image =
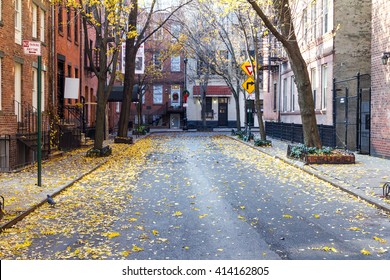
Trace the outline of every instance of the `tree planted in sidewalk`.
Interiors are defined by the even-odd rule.
[[[309,147],[321,148],[321,141],[317,125],[314,107],[314,100],[312,92],[311,82],[306,63],[301,52],[295,30],[294,21],[290,5],[296,1],[286,0],[260,1],[252,0],[247,0],[257,14],[262,20],[264,24],[269,30],[283,46],[289,58],[294,75],[298,93],[298,101],[302,123],[304,140],[304,144]],[[269,12],[268,16],[265,11]]]
[[[51,0],[52,5],[60,5],[68,9],[72,9],[82,17],[82,21],[84,40],[84,50],[88,60],[87,66],[95,75],[98,81],[97,94],[96,125],[94,149],[102,150],[105,135],[106,107],[109,96],[117,76],[116,72],[121,46],[124,40],[130,38],[134,38],[137,34],[133,29],[127,30],[126,20],[129,14],[134,10],[134,6],[130,5],[127,0],[94,1],[90,0]]]

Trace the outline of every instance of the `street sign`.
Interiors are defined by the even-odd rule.
[[[250,94],[255,90],[255,82],[253,77],[251,76],[249,76],[242,85],[242,86],[244,89],[245,90]]]
[[[25,40],[23,40],[23,49],[25,54],[31,55],[35,55],[40,56],[41,54],[41,42]]]
[[[253,68],[251,63],[249,62],[251,61],[245,61],[245,62],[241,64],[241,68],[248,76],[252,76],[253,74]],[[253,65],[255,66],[255,62]]]

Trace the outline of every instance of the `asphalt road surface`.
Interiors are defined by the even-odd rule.
[[[72,190],[58,196],[56,208],[47,207],[30,215],[19,226],[18,247],[26,247],[19,253],[14,247],[12,255],[4,255],[3,258],[40,259],[152,259],[186,260],[227,259],[389,259],[390,220],[387,214],[360,200],[351,196],[312,176],[236,141],[223,136],[212,137],[208,134],[187,133],[151,136],[149,140],[150,148],[140,156],[144,160],[137,167],[140,171],[132,177],[126,167],[134,162],[131,157],[117,160],[117,165],[113,165],[84,179]],[[80,198],[89,195],[91,191],[83,192],[87,187],[97,191],[84,202],[77,205],[76,189]],[[15,242],[15,235],[11,232],[2,237]],[[98,184],[104,176],[105,189],[100,189]]]

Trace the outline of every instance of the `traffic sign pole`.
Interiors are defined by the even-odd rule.
[[[41,129],[42,123],[41,101],[42,99],[41,95],[42,89],[41,78],[42,58],[40,54],[38,57],[38,69],[37,80],[38,78],[37,85],[38,83],[37,90],[37,111],[38,109],[37,116],[37,128],[38,132],[37,139],[37,162],[38,164],[37,185],[40,186],[42,185],[41,175],[42,163],[42,148],[41,143],[42,133]]]

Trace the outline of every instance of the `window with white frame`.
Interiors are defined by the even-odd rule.
[[[22,43],[22,0],[15,0],[15,43],[20,44]]]
[[[322,33],[324,34],[328,32],[329,30],[329,17],[328,12],[329,0],[322,0],[322,11],[323,15],[322,20]]]
[[[318,108],[317,107],[316,102],[317,104],[317,72],[316,68],[312,68],[311,71],[311,79],[312,91],[314,102],[314,109]]]
[[[32,86],[33,84],[32,91],[32,105],[35,111],[36,108],[37,110],[37,91],[38,93],[37,84],[37,76],[38,72],[36,68],[32,68]]]
[[[305,42],[307,42],[308,25],[307,9],[306,7],[303,11],[302,18],[302,24],[303,40]]]
[[[162,104],[163,102],[163,86],[161,85],[154,85],[153,88],[153,104]]]
[[[317,1],[313,1],[311,4],[311,33],[312,39],[316,39],[317,37]]]
[[[326,109],[327,107],[327,99],[328,81],[328,68],[327,64],[323,64],[321,68],[322,73],[321,74],[321,85],[322,89],[321,90],[321,107],[322,109]]]
[[[40,9],[40,40],[41,42],[45,42],[45,26],[46,12],[44,10]]]
[[[295,98],[296,100],[295,95],[295,77],[293,76],[291,76],[290,81],[290,111],[295,111]]]
[[[32,9],[32,36],[33,38],[37,38],[38,30],[38,6],[35,4],[33,4]]]
[[[153,62],[156,70],[161,70],[162,72],[163,68],[163,65],[161,60],[161,56],[160,52],[155,52],[153,55]]]
[[[21,110],[22,90],[22,64],[18,63],[15,62],[14,67],[15,67],[14,72],[14,90],[15,110],[15,114],[17,117],[17,121],[20,122],[21,120]]]
[[[283,92],[282,107],[282,111],[285,112],[288,110],[287,107],[287,94],[288,90],[287,85],[287,78],[283,79]]]
[[[154,29],[155,30],[156,30],[154,34],[153,33],[153,38],[156,40],[163,40],[163,29],[161,26],[160,28],[158,24],[155,24]]]
[[[46,94],[45,89],[46,73],[46,71],[42,70],[41,73],[41,111],[42,113],[45,109],[45,98]]]
[[[2,0],[0,0],[0,23],[2,20]]]
[[[116,102],[116,113],[120,113],[120,108],[121,110],[120,105],[121,107],[121,102]]]
[[[180,63],[181,61],[180,56],[172,56],[171,59],[171,72],[180,72]]]

